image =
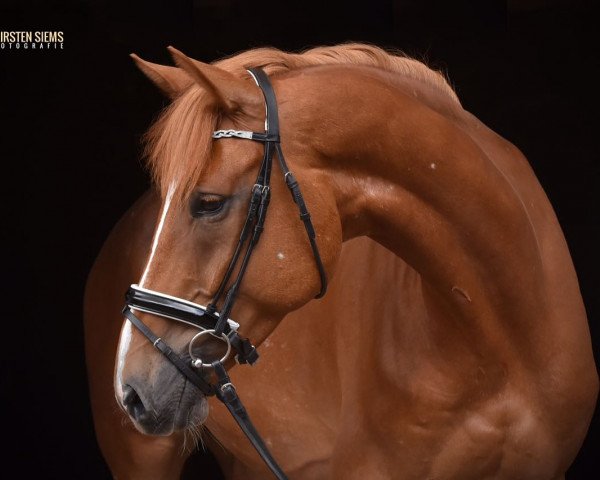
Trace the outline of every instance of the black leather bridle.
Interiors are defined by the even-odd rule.
[[[264,155],[255,184],[253,188],[246,218],[240,234],[239,241],[220,285],[210,304],[206,307],[183,299],[143,288],[137,285],[131,285],[126,294],[126,304],[123,310],[124,315],[182,374],[206,396],[214,395],[223,402],[261,457],[278,479],[287,478],[272,456],[253,425],[223,365],[231,349],[236,351],[235,359],[238,363],[253,364],[258,358],[258,352],[248,339],[241,336],[237,333],[238,324],[229,318],[252,253],[262,233],[270,198],[270,180],[274,153],[276,153],[286,183],[299,210],[301,219],[305,227],[321,281],[321,288],[316,298],[322,297],[326,292],[327,278],[316,241],[315,231],[298,183],[287,165],[281,149],[277,105],[275,93],[267,75],[259,68],[247,70],[263,93],[266,107],[265,133],[233,130],[218,130],[213,133],[213,138],[242,138],[264,143]],[[156,335],[134,314],[133,310],[149,313],[190,325],[201,330],[189,343],[189,358],[183,357],[174,351],[160,338]],[[219,360],[208,364],[202,362],[201,358],[194,358],[192,347],[195,340],[205,334],[209,334],[224,341],[227,345],[227,354]],[[213,367],[217,380],[216,384],[209,383],[197,369]],[[230,282],[234,271],[240,260],[238,272],[234,280]],[[224,299],[219,312],[218,305],[224,295]]]

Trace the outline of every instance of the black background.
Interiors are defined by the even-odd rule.
[[[0,1],[0,30],[64,30],[64,51],[0,51],[0,149],[2,197],[2,323],[1,434],[9,449],[3,449],[3,467],[16,466],[19,478],[106,478],[110,477],[95,443],[86,385],[81,318],[82,294],[87,273],[102,243],[116,220],[149,185],[140,160],[140,136],[166,103],[132,63],[127,54],[133,51],[153,62],[170,63],[165,47],[170,44],[205,62],[248,48],[270,45],[289,50],[353,40],[397,48],[447,72],[465,107],[526,154],[553,204],[566,235],[579,277],[598,356],[600,342],[597,247],[600,243],[598,217],[599,193],[597,97],[599,73],[597,23],[589,1],[515,0],[511,2],[495,1],[373,0],[368,2],[314,1],[293,2],[224,0],[143,2],[93,1]],[[597,478],[600,426],[597,415],[586,441],[567,477],[573,479]]]

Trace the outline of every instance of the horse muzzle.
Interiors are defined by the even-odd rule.
[[[152,384],[140,381],[138,377],[129,378],[122,388],[121,406],[126,411],[135,427],[142,433],[150,435],[168,435],[176,431],[181,431],[201,425],[207,418],[209,409],[206,397],[194,386],[179,374],[172,366],[165,364]]]

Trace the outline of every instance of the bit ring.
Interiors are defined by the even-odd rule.
[[[214,334],[215,330],[213,329],[208,329],[198,332],[192,339],[189,344],[188,350],[191,358],[191,363],[195,368],[210,367],[213,365],[210,363],[204,363],[200,357],[195,357],[192,351],[194,342],[203,335],[209,334],[218,339],[225,342],[227,345],[227,350],[223,357],[218,361],[222,363],[230,356],[231,350],[231,343],[227,335],[223,332],[220,337]]]

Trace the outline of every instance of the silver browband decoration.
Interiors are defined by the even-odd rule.
[[[235,137],[246,139],[253,139],[253,132],[249,131],[244,131],[229,129],[227,130],[218,130],[213,132],[212,137],[216,139],[222,138],[226,138]]]

